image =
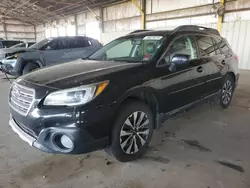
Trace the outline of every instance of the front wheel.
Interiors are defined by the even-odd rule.
[[[112,133],[112,142],[110,148],[109,148],[114,157],[121,162],[125,162],[134,160],[140,157],[146,150],[152,136],[154,124],[153,115],[151,110],[148,105],[142,102],[138,101],[131,101],[125,104],[124,104],[122,108],[120,109],[116,120],[114,126]]]
[[[39,68],[40,68],[37,64],[31,63],[27,63],[29,64],[25,65],[24,69],[23,67],[22,75],[24,75],[33,71]]]
[[[220,104],[224,109],[229,107],[231,103],[235,87],[235,83],[233,77],[230,75],[226,75],[224,79],[221,91],[220,100]]]

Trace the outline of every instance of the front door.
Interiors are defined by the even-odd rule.
[[[43,57],[44,63],[45,61],[46,66],[51,65],[53,65],[70,61],[71,60],[69,54],[71,51],[69,48],[68,38],[66,37],[64,38],[60,38],[53,40],[45,46],[43,51],[41,53]]]
[[[202,61],[198,57],[196,42],[195,37],[191,36],[183,36],[174,40],[174,41],[167,50],[167,51],[163,58],[166,65],[162,65],[158,68],[162,75],[164,71],[166,76],[161,77],[162,90],[161,99],[162,102],[160,106],[162,112],[169,112],[201,99],[203,93],[204,81],[202,78],[204,77],[204,66]]]

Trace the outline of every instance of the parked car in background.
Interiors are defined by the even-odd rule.
[[[39,70],[23,76],[14,82],[10,89],[9,100],[11,118],[10,126],[21,138],[32,146],[46,152],[65,154],[80,154],[106,148],[119,161],[130,161],[139,158],[146,150],[152,136],[153,130],[159,127],[166,120],[180,112],[182,112],[198,103],[211,99],[218,101],[222,108],[229,107],[239,78],[238,59],[226,41],[222,38],[217,30],[196,26],[182,26],[172,31],[143,31],[135,32],[117,39],[108,44],[89,57],[88,60],[79,60]]]
[[[15,45],[10,47],[11,48],[27,48],[36,43],[34,42],[21,42],[23,43],[19,43]]]
[[[15,44],[15,45],[8,48],[4,48],[0,49],[0,66],[2,62],[2,60],[3,60],[10,56],[11,56],[16,53],[19,52],[26,50],[24,49],[30,47],[32,45],[36,43],[34,42],[25,42],[27,43],[22,42],[22,43]]]
[[[22,41],[8,40],[0,40],[0,48],[8,48],[12,46],[17,44],[22,43]]]
[[[80,36],[74,37],[61,37],[45,39],[33,45],[28,48],[23,48],[8,55],[2,62],[2,71],[10,75],[17,77],[24,74],[28,73],[36,69],[44,67],[67,62],[81,58],[85,58],[89,56],[101,48],[103,46],[96,40],[88,37]]]
[[[2,70],[2,65],[5,64],[5,63],[9,64],[12,62],[8,61],[7,61],[4,63],[2,61],[11,56],[12,56],[18,52],[22,52],[26,51],[26,47],[27,48],[35,43],[36,42],[25,42],[27,43],[22,42],[21,43],[15,44],[15,45],[8,48],[1,48],[0,51],[0,70]]]

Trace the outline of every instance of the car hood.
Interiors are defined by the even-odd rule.
[[[80,85],[88,84],[100,81],[103,79],[107,79],[109,73],[110,74],[127,69],[140,66],[143,64],[141,63],[132,63],[112,61],[103,61],[81,60],[82,59],[62,64],[52,66],[37,70],[29,74],[23,76],[19,78],[28,82],[38,84],[36,85],[41,85],[55,88],[62,89],[79,86]],[[107,75],[105,78],[102,77],[105,75]]]
[[[0,54],[5,54],[10,53],[21,52],[34,51],[34,49],[28,48],[3,48],[5,49],[0,49]]]

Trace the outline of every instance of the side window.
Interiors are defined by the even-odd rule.
[[[12,46],[20,43],[20,41],[13,41],[11,45],[12,45]]]
[[[215,45],[214,45],[217,56],[219,54],[221,54],[221,51],[218,45],[218,42],[221,40],[218,38],[212,37],[212,39]]]
[[[225,55],[231,54],[230,53],[231,51],[227,44],[222,40],[220,40],[222,41],[218,44],[220,48],[222,53]]]
[[[69,40],[69,44],[70,48],[82,48],[87,47],[91,45],[88,40],[82,37],[74,37],[76,38],[72,38]]]
[[[197,59],[197,52],[195,42],[193,38],[189,37],[182,37],[173,42],[168,51],[164,57],[166,63],[167,62],[172,62],[176,64],[185,64],[192,60]]]
[[[7,48],[9,45],[9,41],[3,41],[2,44],[3,44],[3,48]]]
[[[226,54],[230,54],[230,49],[227,44],[222,41],[222,43],[220,47],[223,54],[228,55]]]
[[[64,38],[57,40],[57,45],[56,49],[60,50],[63,49],[68,49],[69,47],[69,42],[68,38]]]
[[[41,50],[56,50],[57,48],[57,40],[53,40],[51,41],[42,47]]]
[[[67,49],[69,48],[68,39],[66,38],[62,38],[60,39],[56,39],[51,41],[42,48],[42,49],[47,50],[58,50]]]
[[[220,37],[221,38],[217,37],[219,38],[214,38],[214,39],[216,42],[221,52],[219,53],[222,54],[226,55],[230,54],[231,50],[228,45],[226,41],[225,40],[227,39],[224,39]]]
[[[216,55],[216,51],[215,44],[212,40],[212,38],[208,36],[198,36],[197,39],[199,50],[200,48],[201,56],[204,57],[212,56]]]

